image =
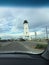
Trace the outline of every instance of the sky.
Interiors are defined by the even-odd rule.
[[[20,36],[18,35],[23,35],[23,30],[24,32],[23,25],[24,20],[27,20],[28,22],[30,35],[34,35],[34,32],[37,32],[38,36],[39,34],[43,34],[44,33],[45,35],[45,29],[47,25],[48,31],[49,34],[49,4],[48,6],[49,2],[49,1],[45,0],[40,0],[42,1],[36,0],[38,1],[34,0],[20,0],[22,1],[18,0],[11,0],[13,1],[9,0],[0,0],[0,35],[1,37],[6,36],[10,36],[8,37],[17,35]]]
[[[32,6],[30,7],[35,6],[48,6],[49,5],[49,1],[47,0],[0,0],[0,6],[30,6],[28,7]]]
[[[25,8],[21,7],[0,7],[0,36],[13,34],[14,36],[14,34],[18,35],[22,35],[24,30],[24,25],[23,24],[24,20],[27,20],[28,22],[29,29],[30,35],[31,35],[35,34],[32,32],[37,32],[39,34],[43,32],[44,34],[45,32],[46,25],[47,26],[49,30],[49,8],[41,8],[43,7],[39,8],[32,8],[34,7],[30,8],[24,7]]]

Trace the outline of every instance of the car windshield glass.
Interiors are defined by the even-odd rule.
[[[42,8],[38,8],[34,7],[36,8],[32,7],[0,7],[0,52],[6,52],[4,51],[11,52],[9,51],[14,51],[18,52],[16,51],[28,52],[32,52],[34,54],[40,54],[41,53],[46,49],[47,45],[48,45],[46,40],[49,39],[49,34],[48,36],[49,32],[49,22],[48,24],[49,20],[49,8],[44,8],[40,7]]]

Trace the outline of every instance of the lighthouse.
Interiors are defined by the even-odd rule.
[[[28,22],[27,20],[24,20],[24,24],[23,22],[24,26],[24,37],[25,39],[29,39],[29,33]]]

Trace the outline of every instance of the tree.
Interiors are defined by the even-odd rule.
[[[1,41],[1,36],[0,39]]]

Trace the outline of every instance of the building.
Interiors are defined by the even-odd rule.
[[[24,23],[24,37],[25,39],[29,39],[29,32],[28,21],[26,20],[25,19],[23,25]]]

